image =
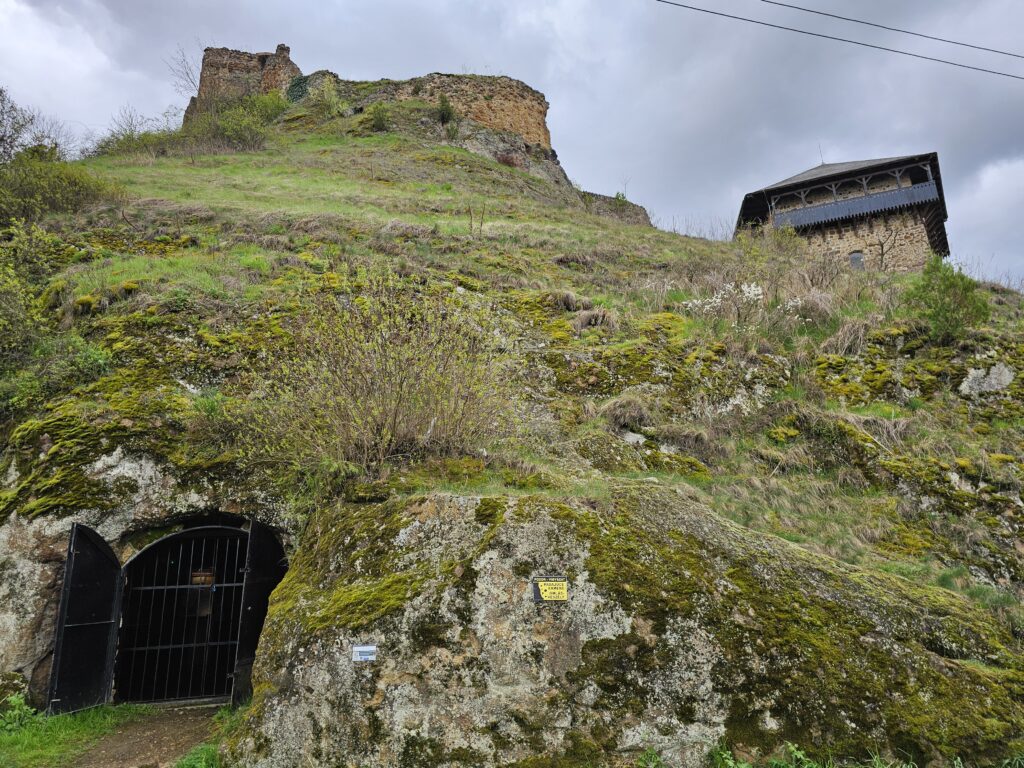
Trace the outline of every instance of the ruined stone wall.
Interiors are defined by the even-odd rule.
[[[204,52],[198,94],[191,99],[185,114],[186,121],[207,105],[219,101],[253,95],[270,93],[276,91],[284,92],[294,77],[302,75],[301,70],[291,61],[289,47],[280,43],[274,53],[250,53],[224,48],[207,48]]]
[[[458,116],[467,118],[494,130],[511,132],[520,136],[529,144],[551,150],[551,139],[546,120],[549,105],[543,94],[520,81],[504,76],[455,75],[435,73],[406,81],[383,81],[379,85],[338,80],[339,94],[357,107],[380,100],[393,101],[418,99],[435,104],[443,93],[448,98]],[[367,85],[377,86],[368,90]]]
[[[590,212],[603,217],[613,218],[628,224],[651,227],[652,225],[648,212],[644,207],[624,199],[587,192],[582,195],[585,208]]]
[[[845,260],[854,252],[863,252],[864,266],[869,269],[883,268],[891,271],[906,272],[920,270],[932,253],[925,224],[923,208],[907,211],[836,223],[813,229],[803,234],[807,241],[811,252],[817,256],[838,256]],[[884,244],[884,264],[881,258]]]

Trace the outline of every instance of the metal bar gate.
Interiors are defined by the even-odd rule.
[[[155,701],[218,698],[230,696],[237,651],[248,538],[247,532],[229,527],[211,526],[190,529],[166,538],[144,550],[125,566],[122,617],[114,670],[114,698],[118,701]]]

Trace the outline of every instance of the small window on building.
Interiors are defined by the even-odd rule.
[[[852,269],[858,270],[862,270],[865,268],[864,261],[864,254],[860,251],[854,251],[849,254],[850,265]]]

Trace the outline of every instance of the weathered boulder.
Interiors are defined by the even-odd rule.
[[[255,697],[245,724],[227,749],[233,765],[266,768],[305,765],[528,765],[631,764],[646,747],[656,749],[670,766],[698,766],[718,741],[769,751],[788,739],[836,755],[862,753],[867,744],[927,761],[962,754],[995,758],[1024,746],[1024,660],[1014,638],[989,615],[950,593],[855,569],[725,521],[692,498],[647,483],[617,487],[606,501],[563,501],[540,497],[467,498],[442,495],[324,509],[310,521],[287,576],[274,594],[254,673]],[[563,574],[570,582],[566,604],[534,604],[531,578]],[[353,645],[377,645],[377,661],[353,662]]]
[[[999,361],[989,369],[979,368],[969,368],[966,376],[958,388],[960,394],[967,396],[1004,391],[1013,383],[1016,375],[1013,369]]]

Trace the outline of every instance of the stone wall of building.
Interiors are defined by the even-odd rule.
[[[294,77],[301,76],[301,70],[291,61],[289,47],[280,43],[274,53],[250,53],[224,48],[208,48],[204,50],[198,93],[190,102],[185,113],[186,122],[206,105],[221,101],[277,91],[284,92]]]
[[[832,256],[847,260],[854,253],[863,253],[863,263],[866,268],[903,272],[916,271],[921,269],[931,254],[930,246],[922,208],[830,224],[801,233],[808,242],[811,253],[817,256]]]

